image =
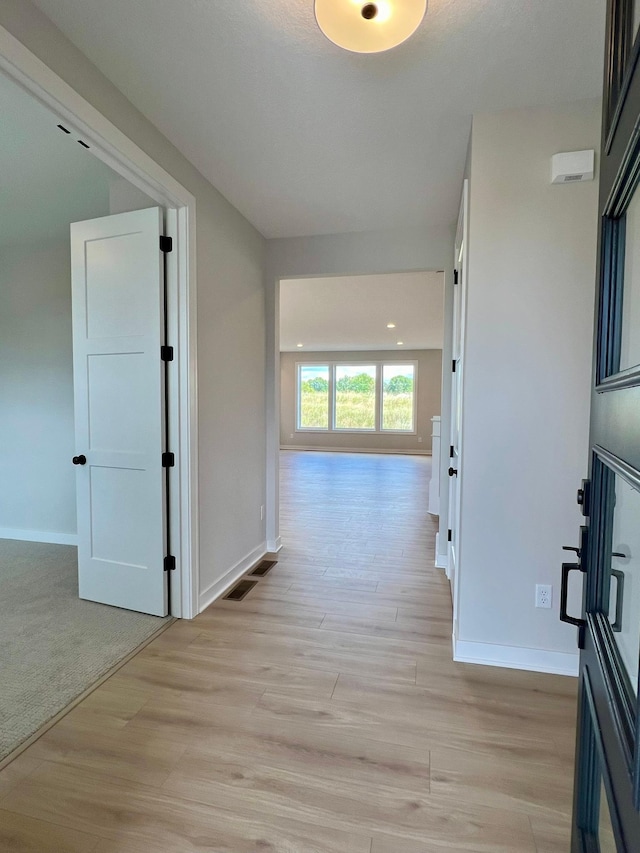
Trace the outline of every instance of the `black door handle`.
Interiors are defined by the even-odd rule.
[[[453,468],[454,467],[449,467],[448,472],[449,477],[457,476],[458,470]]]
[[[564,563],[562,566],[562,577],[560,601],[560,620],[567,623],[572,624],[578,627],[584,627],[586,623],[584,619],[573,617],[568,615],[567,610],[568,584],[568,579],[570,571],[582,571],[580,564]]]
[[[588,528],[583,525],[580,529],[580,543],[579,547],[571,546],[563,546],[562,550],[571,552],[575,552],[579,560],[581,561],[582,555],[586,553],[588,534]],[[578,566],[582,571],[582,565],[580,564]]]
[[[72,461],[74,465],[85,465],[87,461],[86,456],[82,454],[81,455],[75,456],[73,457]]]
[[[611,575],[617,580],[616,601],[616,607],[615,620],[611,627],[613,632],[621,632],[622,628],[622,614],[623,604],[624,582],[624,572],[616,569],[611,569]]]

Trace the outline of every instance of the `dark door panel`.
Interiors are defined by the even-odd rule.
[[[600,228],[598,244],[598,281],[594,346],[594,372],[591,417],[588,504],[578,564],[584,579],[583,620],[576,632],[581,654],[572,853],[638,853],[640,847],[640,756],[638,686],[640,651],[640,74],[640,41],[636,36],[637,0],[609,0],[603,121],[603,144],[600,168]]]

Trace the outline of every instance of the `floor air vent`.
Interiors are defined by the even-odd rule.
[[[249,574],[249,576],[254,576],[263,577],[276,565],[277,561],[264,560],[254,568]]]
[[[237,601],[242,600],[252,588],[256,585],[255,581],[242,580],[223,598]]]

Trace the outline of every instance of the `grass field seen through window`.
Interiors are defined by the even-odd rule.
[[[336,429],[354,429],[375,430],[375,408],[376,404],[375,393],[342,392],[338,391],[336,395]],[[411,431],[413,427],[413,394],[392,394],[384,393],[383,408],[382,429],[389,430]],[[301,394],[300,419],[300,428],[328,429],[328,392],[308,391],[303,390]]]

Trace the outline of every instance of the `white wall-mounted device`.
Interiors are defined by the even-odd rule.
[[[594,180],[595,150],[583,150],[554,154],[551,159],[551,180],[552,184],[573,183]]]

